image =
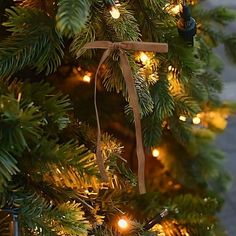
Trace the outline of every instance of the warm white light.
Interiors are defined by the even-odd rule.
[[[120,13],[117,7],[116,6],[112,6],[110,11],[109,11],[111,15],[114,19],[118,19],[120,17]]]
[[[88,75],[84,75],[83,80],[85,82],[89,83],[91,81],[91,77]]]
[[[158,157],[160,153],[158,149],[156,148],[152,150],[152,153],[153,157]]]
[[[184,121],[185,122],[187,118],[186,117],[181,115],[180,117],[179,115],[179,120]]]
[[[180,5],[175,5],[177,6],[173,6],[170,10],[171,13],[175,15],[177,15],[180,11]]]
[[[197,124],[196,125],[201,123],[201,119],[200,118],[196,116],[196,118],[195,116],[192,120],[193,124]]]
[[[118,222],[118,226],[122,229],[126,229],[128,226],[128,222],[124,219],[120,219]]]
[[[177,15],[180,11],[181,7],[178,3],[178,5],[173,5],[169,3],[167,3],[164,8],[167,12],[173,15]]]
[[[172,66],[170,66],[172,65],[168,66],[168,71],[171,71],[172,70]]]
[[[149,59],[149,57],[143,52],[141,52],[140,57],[140,61],[141,59],[142,63],[146,63]]]

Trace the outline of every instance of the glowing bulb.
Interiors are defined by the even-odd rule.
[[[126,229],[128,226],[128,222],[124,219],[120,219],[118,222],[118,226],[122,229]]]
[[[156,148],[152,150],[152,154],[154,158],[155,156],[157,158],[158,157],[160,153],[158,149]]]
[[[181,115],[180,117],[179,115],[179,120],[184,121],[185,122],[187,118],[186,117]]]
[[[170,10],[172,14],[177,15],[180,11],[180,5],[175,5],[177,6],[173,6]]]
[[[91,81],[91,77],[88,75],[84,75],[83,77],[83,81],[89,83]]]
[[[142,63],[146,63],[149,59],[147,55],[143,52],[141,52],[140,57],[140,61],[141,59]]]
[[[112,6],[110,11],[109,11],[111,15],[114,19],[118,19],[120,17],[120,13],[117,7],[113,6]]]
[[[177,15],[180,11],[181,10],[181,6],[179,5],[174,5],[167,3],[163,9],[164,10],[165,10],[169,13],[173,15]]]
[[[172,66],[170,66],[172,65],[168,66],[168,71],[171,71],[172,70]]]
[[[200,118],[196,116],[196,118],[195,116],[192,120],[193,124],[195,124],[196,125],[201,123],[201,119]]]

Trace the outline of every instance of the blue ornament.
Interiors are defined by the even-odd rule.
[[[188,45],[193,46],[194,42],[194,40],[193,39],[196,34],[197,28],[195,19],[191,17],[191,13],[189,8],[190,7],[184,4],[181,13],[180,12],[181,17],[177,23],[178,30],[179,34],[188,44]]]

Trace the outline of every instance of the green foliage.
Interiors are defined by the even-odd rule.
[[[60,64],[63,55],[61,38],[55,29],[53,20],[48,16],[42,12],[35,9],[18,8],[14,7],[6,10],[9,18],[8,22],[4,22],[4,26],[8,27],[8,31],[13,34],[0,42],[0,60],[1,64],[0,69],[0,77],[6,77],[28,66],[38,69],[37,72],[45,71],[46,74],[54,72]]]
[[[191,133],[191,125],[187,123],[185,123],[180,120],[179,121],[179,117],[173,116],[174,117],[170,117],[170,118],[168,121],[169,127],[172,134],[178,142],[184,145],[187,145],[192,142],[193,138],[192,134]]]
[[[119,8],[120,13],[121,17],[117,19],[112,18],[108,11],[104,11],[104,16],[105,22],[111,33],[109,37],[111,41],[137,41],[140,37],[139,29],[136,18],[134,16],[134,12],[127,10],[128,5],[126,4],[122,4]]]
[[[36,106],[40,107],[40,111],[44,114],[45,118],[44,118],[46,123],[49,124],[49,123],[53,123],[57,125],[59,129],[62,129],[66,127],[69,123],[70,122],[69,117],[67,112],[72,109],[71,104],[67,95],[64,95],[60,92],[56,92],[55,89],[48,84],[46,83],[41,82],[39,83],[32,83],[34,84],[26,83],[22,88],[25,97],[35,104],[36,104]],[[38,89],[39,85],[41,89]]]
[[[141,117],[147,116],[149,114],[153,111],[153,102],[150,93],[149,88],[146,82],[142,77],[138,76],[136,76],[135,81],[135,85],[137,93],[139,100],[141,115]],[[129,107],[128,104],[125,108],[125,113],[129,115],[130,115],[131,111],[130,105]]]
[[[192,99],[192,98],[182,95],[176,95],[174,96],[175,106],[176,114],[188,116],[193,116],[199,112],[201,111],[199,104],[195,103],[197,102]]]
[[[82,30],[81,28],[81,32],[74,37],[72,42],[70,46],[70,51],[74,54],[76,58],[79,58],[84,52],[84,50],[82,50],[83,46],[87,43],[91,42],[95,40],[95,31],[94,27],[91,23],[87,23],[85,27]],[[90,50],[87,50],[86,53],[90,52]]]
[[[12,176],[18,173],[19,171],[18,167],[17,166],[17,162],[15,158],[9,153],[5,150],[0,150],[0,193],[3,188],[3,186],[7,184],[7,181],[11,181]]]
[[[58,9],[56,17],[56,26],[60,33],[66,36],[71,37],[79,34],[81,30],[84,26],[88,19],[91,2],[91,1],[84,0],[80,1],[72,0],[59,0],[58,3]]]
[[[121,92],[122,92],[123,96],[127,96],[126,88],[125,86],[125,82],[123,78],[122,72],[119,65],[118,61],[113,60],[114,57],[117,57],[117,55],[115,51],[114,54],[112,56],[107,59],[106,64],[107,69],[104,71],[102,75],[103,79],[103,84],[107,91],[112,92],[114,91],[118,93]]]
[[[162,120],[172,115],[173,114],[174,106],[174,101],[172,96],[169,91],[169,84],[167,79],[164,74],[164,76],[160,76],[160,80],[153,86],[152,91],[152,95],[154,102],[154,109],[157,114],[158,118]]]
[[[73,202],[66,202],[59,205],[55,207],[44,198],[35,192],[28,192],[25,190],[16,194],[14,203],[21,207],[20,216],[25,227],[25,230],[32,229],[29,233],[34,234],[50,236],[53,235],[58,235],[62,232],[64,232],[68,235],[87,235],[87,230],[89,229],[89,225],[84,217],[84,213],[81,208],[80,204]]]
[[[218,207],[218,204],[217,199],[212,198],[208,197],[203,198],[189,194],[185,194],[187,195],[180,195],[174,198],[173,201],[173,206],[175,205],[174,209],[173,210],[175,213],[175,217],[179,218],[180,217],[181,218],[180,222],[187,222],[191,224],[199,224],[202,220],[202,222],[206,221],[207,222],[209,217],[213,214]]]
[[[32,104],[27,104],[21,103],[15,98],[11,94],[6,96],[2,95],[0,98],[1,107],[0,111],[1,115],[0,129],[2,142],[1,143],[4,147],[15,152],[21,151],[28,147],[27,137],[31,137],[31,140],[35,140],[35,144],[42,133],[41,126],[43,122],[42,114],[39,112],[37,107]]]
[[[163,127],[162,126],[162,122],[158,117],[157,113],[155,111],[151,116],[146,119],[144,119],[143,126],[143,130],[144,142],[145,146],[149,147],[156,146],[160,143],[162,132]]]
[[[221,6],[207,11],[203,11],[201,8],[195,9],[199,12],[193,12],[197,15],[201,17],[200,20],[203,21],[207,21],[212,23],[216,23],[215,22],[222,25],[226,25],[236,19],[236,11],[232,9],[229,9]]]
[[[236,50],[235,51],[236,47],[235,49],[236,45],[236,34],[232,34],[234,35],[231,35],[225,38],[224,40],[224,44],[225,50],[227,54],[228,55],[230,60],[234,63],[236,63],[236,52],[235,54]]]

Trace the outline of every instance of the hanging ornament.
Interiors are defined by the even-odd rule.
[[[185,0],[184,0],[182,4],[182,9],[180,13],[181,17],[177,23],[178,30],[179,34],[188,44],[188,45],[193,46],[194,44],[194,40],[193,40],[197,30],[196,23],[195,19],[191,17],[191,14],[190,9],[188,5],[186,5]]]

